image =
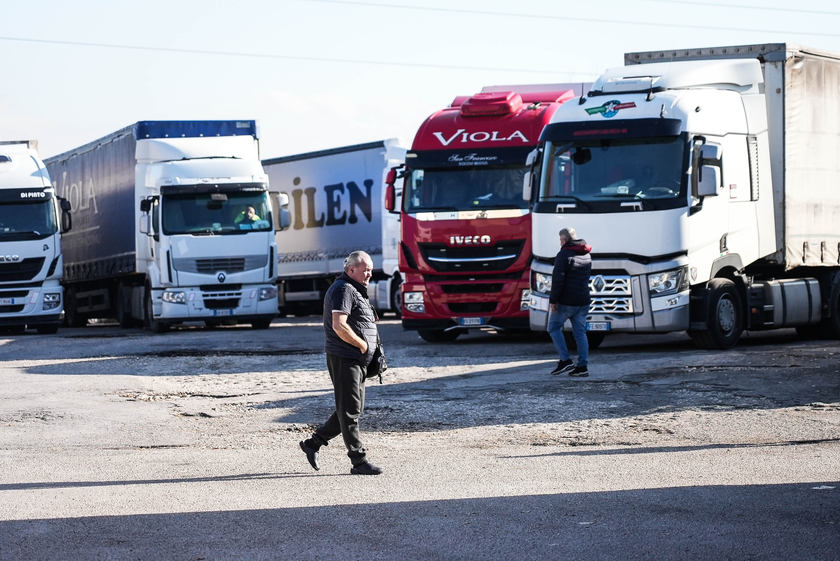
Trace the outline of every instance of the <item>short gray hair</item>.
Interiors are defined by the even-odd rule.
[[[571,227],[567,227],[560,230],[559,236],[563,237],[570,241],[578,239],[575,229]]]
[[[348,255],[348,256],[344,261],[344,271],[347,272],[350,267],[356,267],[363,263],[365,260],[369,260],[372,262],[370,255],[364,251],[358,250],[360,251],[355,251]]]

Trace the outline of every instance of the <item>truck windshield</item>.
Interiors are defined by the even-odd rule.
[[[0,238],[7,240],[43,239],[56,233],[58,229],[54,200],[48,200],[6,203],[0,204]]]
[[[168,235],[179,234],[239,234],[254,231],[267,231],[272,229],[267,192],[246,192],[198,193],[183,193],[163,195],[161,203],[162,227],[164,233]]]
[[[524,174],[527,168],[523,166],[513,167],[488,167],[464,169],[412,169],[407,181],[404,196],[404,208],[407,213],[433,211],[491,209],[527,209],[527,202],[522,199],[522,190]]]
[[[546,147],[547,158],[544,179],[541,184],[537,202],[549,202],[578,201],[583,209],[597,207],[601,210],[609,210],[599,203],[607,201],[650,200],[645,209],[675,208],[687,202],[683,183],[684,173],[685,141],[678,137],[661,138],[639,138],[627,140],[598,140],[589,142],[561,143],[548,143]]]

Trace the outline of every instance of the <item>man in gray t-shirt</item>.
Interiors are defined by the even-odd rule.
[[[378,475],[383,471],[366,460],[366,452],[360,440],[358,421],[364,407],[365,387],[365,378],[378,342],[377,316],[368,298],[367,290],[373,267],[372,259],[366,252],[357,251],[350,254],[344,261],[344,272],[327,291],[324,301],[325,348],[329,373],[334,388],[336,409],[327,421],[316,430],[312,437],[299,443],[313,469],[319,470],[318,455],[321,446],[326,446],[330,440],[341,434],[352,463],[351,474]]]

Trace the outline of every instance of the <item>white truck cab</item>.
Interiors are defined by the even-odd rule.
[[[37,141],[0,141],[0,329],[15,332],[24,331],[27,327],[33,328],[39,333],[55,333],[59,327],[63,306],[63,290],[60,282],[63,271],[60,232],[70,230],[69,202],[57,197],[44,164],[37,155]]]

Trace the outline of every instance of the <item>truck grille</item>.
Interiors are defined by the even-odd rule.
[[[489,293],[497,293],[503,290],[504,285],[501,283],[462,283],[460,284],[446,284],[440,285],[441,290],[446,294],[466,294]]]
[[[0,264],[0,282],[27,281],[33,279],[41,270],[45,261],[44,257],[26,258],[19,262],[5,263]]]
[[[590,294],[592,298],[590,306],[590,313],[633,313],[632,286],[630,276],[595,275],[590,277],[589,284]]]
[[[469,313],[490,313],[496,310],[498,303],[496,302],[485,302],[481,303],[450,303],[447,305],[452,313],[460,314]]]
[[[171,261],[175,270],[187,273],[210,274],[214,274],[221,271],[228,273],[242,272],[257,269],[266,266],[268,258],[267,255],[254,255],[234,258],[198,259],[176,258]]]
[[[489,246],[474,245],[459,247],[453,247],[440,243],[422,243],[418,244],[421,255],[426,262],[435,270],[441,272],[459,272],[502,271],[510,267],[520,255],[525,244],[525,240],[505,240]]]

